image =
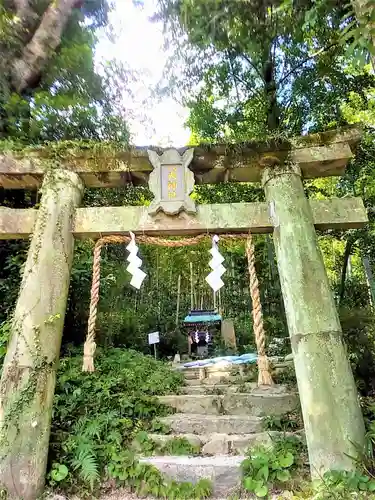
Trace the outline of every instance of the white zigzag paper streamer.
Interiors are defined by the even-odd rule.
[[[219,237],[215,234],[212,239],[212,247],[210,251],[212,258],[209,263],[210,268],[211,267],[212,271],[206,278],[207,282],[214,292],[217,292],[224,284],[223,280],[222,282],[221,276],[225,273],[226,269],[222,264],[224,260],[218,249],[218,245]]]
[[[146,276],[146,274],[140,268],[142,264],[142,260],[137,255],[139,249],[135,242],[135,237],[134,233],[130,232],[131,240],[126,248],[130,252],[126,260],[130,263],[127,267],[127,271],[133,276],[131,280],[130,285],[139,290],[142,284],[142,283]]]

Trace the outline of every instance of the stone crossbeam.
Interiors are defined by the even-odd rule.
[[[194,235],[206,232],[213,233],[238,233],[250,231],[254,233],[271,233],[273,228],[269,220],[268,207],[267,203],[235,203],[226,204],[198,205],[196,215],[192,216],[182,213],[176,217],[167,216],[161,212],[152,218],[148,213],[147,207],[116,207],[82,208],[76,209],[73,225],[73,233],[76,238],[98,238],[102,236],[116,234],[126,234],[130,231],[140,234],[173,236]],[[362,228],[368,221],[366,210],[360,198],[334,198],[327,200],[311,200],[310,204],[313,215],[315,227],[319,229],[341,229]],[[37,214],[37,209],[11,209],[2,207],[0,211],[0,239],[20,239],[29,237],[33,230]]]
[[[193,171],[196,184],[227,182],[259,182],[265,165],[269,160],[283,162],[288,157],[293,162],[299,164],[304,178],[311,178],[342,175],[349,160],[352,156],[351,146],[359,141],[360,133],[356,128],[349,128],[343,131],[333,131],[296,138],[287,142],[277,141],[265,143],[250,143],[234,145],[215,145],[194,147],[194,157],[189,168]],[[87,187],[116,187],[131,183],[135,185],[147,185],[149,176],[153,168],[148,157],[147,148],[112,149],[104,143],[99,143],[94,146],[78,147],[73,144],[57,143],[56,149],[40,148],[30,148],[20,152],[3,151],[0,155],[0,186],[9,189],[39,188],[45,172],[58,162],[61,167],[74,171],[81,177]],[[160,155],[164,150],[155,148]],[[187,148],[180,148],[181,155]]]

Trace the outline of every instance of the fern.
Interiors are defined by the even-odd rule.
[[[73,427],[74,433],[78,435],[82,435],[86,426],[88,425],[91,420],[89,417],[85,415],[86,416],[81,416],[75,423]]]
[[[96,437],[100,441],[100,437],[103,430],[103,423],[98,419],[94,419],[89,422],[85,426],[83,430],[82,435],[89,438],[94,438]]]
[[[77,471],[81,479],[86,483],[90,485],[91,490],[93,490],[95,484],[100,478],[98,461],[96,456],[92,449],[87,448],[83,448],[79,450],[78,454],[72,461],[72,465],[73,469]]]
[[[55,400],[52,432],[51,461],[66,465],[69,469],[69,475],[64,481],[64,488],[88,492],[91,486],[89,498],[93,498],[93,489],[111,468],[123,482],[128,476],[141,475],[125,457],[124,450],[129,449],[130,445],[137,434],[142,431],[148,431],[154,418],[164,416],[167,411],[152,394],[164,394],[176,390],[182,382],[182,376],[165,365],[135,351],[119,349],[112,349],[103,356],[99,351],[96,359],[99,375],[84,376],[81,370],[82,363],[81,354],[61,360]],[[117,464],[115,457],[121,454],[121,464]]]

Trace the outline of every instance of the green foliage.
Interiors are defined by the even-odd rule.
[[[16,301],[27,251],[27,246],[24,242],[12,241],[8,242],[0,241],[0,261],[2,264],[0,267],[0,295],[2,298],[0,306],[0,322],[5,321],[11,314]]]
[[[9,321],[5,321],[2,323],[0,323],[0,366],[2,366],[4,360],[11,331],[11,322]]]
[[[274,416],[267,416],[263,418],[263,424],[266,430],[275,431],[293,432],[299,429],[303,429],[303,423],[301,411],[295,411],[286,413],[282,415]]]
[[[2,53],[0,87],[0,136],[7,138],[15,138],[27,143],[38,143],[51,140],[86,138],[99,140],[104,138],[128,142],[129,133],[124,116],[124,111],[121,101],[122,82],[127,82],[131,76],[128,70],[116,61],[108,61],[103,68],[95,69],[94,52],[97,39],[95,30],[106,26],[111,2],[106,0],[93,0],[84,3],[84,7],[81,12],[77,9],[73,9],[64,30],[60,45],[57,50],[51,52],[48,59],[36,81],[31,82],[26,91],[19,93],[12,83],[10,72],[14,60],[23,52],[23,45],[30,40],[25,40],[21,20],[14,24],[14,13],[10,4],[6,2],[0,12],[0,24],[2,28],[0,39],[0,47]],[[35,14],[34,9],[25,9],[25,17],[27,37],[32,37],[40,20],[32,18]],[[42,15],[46,7],[45,2],[37,0],[37,16]],[[56,28],[52,24],[48,29],[52,31]],[[57,35],[49,33],[50,37]],[[44,49],[43,42],[40,48]]]
[[[353,458],[357,465],[358,469],[363,475],[371,477],[375,480],[375,404],[372,398],[370,403],[367,402],[367,407],[364,412],[366,427],[365,443],[363,448],[357,446],[357,457]],[[364,407],[363,403],[361,407]]]
[[[154,419],[152,422],[151,426],[150,431],[154,433],[166,434],[170,434],[171,432],[171,428],[166,424],[158,419]]]
[[[357,456],[352,458],[357,470],[355,471],[328,471],[299,492],[295,498],[311,498],[315,500],[348,500],[354,498],[363,499],[374,498],[375,486],[375,422],[374,401],[371,397],[361,401],[367,429],[365,444],[363,448],[357,446]]]
[[[106,467],[114,454],[130,445],[133,437],[151,428],[152,421],[155,417],[167,414],[169,410],[158,403],[155,394],[175,393],[182,382],[181,375],[171,370],[163,363],[136,352],[122,349],[113,349],[107,354],[100,353],[96,361],[96,372],[92,374],[81,373],[82,357],[73,353],[68,357],[62,359],[58,375],[51,436],[50,453],[51,470],[49,475],[52,485],[59,481],[61,487],[70,488],[85,487],[92,491],[104,475]],[[66,467],[69,472],[66,476]]]
[[[270,489],[276,485],[282,484],[288,482],[291,478],[291,472],[295,463],[295,458],[292,452],[279,445],[277,445],[273,448],[269,448],[262,446],[250,450],[241,465],[243,477],[242,481],[243,487],[246,492],[254,493],[258,497],[262,498],[268,496]]]
[[[69,474],[69,470],[66,465],[57,463],[53,463],[51,469],[49,473],[49,476],[51,484],[59,483],[65,479],[68,475]]]
[[[208,0],[159,0],[158,18],[165,22],[166,30],[176,54],[171,60],[169,73],[172,90],[183,97],[190,110],[188,124],[192,131],[192,142],[235,142],[264,138],[269,134],[299,135],[307,130],[320,130],[344,124],[341,108],[357,94],[361,102],[372,101],[367,92],[374,88],[374,79],[367,69],[355,69],[360,52],[353,47],[358,37],[353,40],[355,17],[349,4],[336,1],[294,2],[287,0],[280,2],[239,2]],[[369,37],[368,23],[359,29]],[[351,31],[349,37],[345,30]]]
[[[317,500],[349,500],[353,498],[373,498],[373,492],[375,492],[375,479],[357,472],[339,471],[329,471],[324,474],[322,478],[317,481],[314,490],[314,495],[311,497]]]
[[[273,374],[273,379],[275,383],[282,385],[286,385],[289,389],[296,388],[297,383],[296,378],[294,366],[290,366],[281,370],[277,373]]]
[[[156,468],[146,463],[140,463],[131,452],[126,451],[122,451],[113,455],[107,469],[109,477],[115,479],[118,485],[130,486],[136,493],[142,497],[148,495],[154,496],[152,497],[179,500],[197,498],[202,499],[211,497],[212,487],[210,481],[203,479],[199,481],[194,485],[190,483],[179,483],[170,480],[166,480]]]
[[[208,261],[209,238],[203,243],[187,248],[162,248],[150,245],[140,245],[140,253],[148,275],[140,291],[136,291],[129,285],[130,279],[124,264],[127,254],[124,245],[109,245],[102,251],[101,270],[100,297],[97,322],[97,333],[99,344],[106,346],[123,346],[137,349],[146,353],[150,352],[146,332],[160,330],[161,343],[158,347],[159,356],[172,356],[177,352],[187,352],[187,343],[181,322],[190,309],[190,261],[193,266],[194,307],[213,308],[213,296],[204,278],[209,272]],[[255,350],[252,324],[248,280],[246,269],[246,261],[243,241],[223,242],[221,247],[230,271],[227,273],[225,289],[221,293],[218,301],[225,317],[233,317],[240,352]],[[92,269],[92,242],[77,242],[73,267],[68,310],[64,334],[64,342],[81,342],[86,334],[87,317]],[[270,282],[271,274],[268,267],[262,267],[261,262],[267,253],[267,247],[263,238],[259,237],[257,241],[257,265],[259,269],[259,278],[270,285],[264,293],[265,318],[274,314],[280,316],[277,325],[270,329],[270,337],[278,328],[284,328],[280,289]],[[179,275],[181,275],[180,305],[177,325],[176,327],[177,285]],[[139,203],[132,193],[123,193],[123,203],[134,204]],[[219,340],[216,345],[221,348]]]
[[[340,310],[340,319],[343,331],[343,335],[348,351],[348,355],[358,388],[362,394],[366,394],[374,390],[375,364],[375,346],[374,313],[369,309],[345,309]]]
[[[147,456],[152,455],[157,448],[157,443],[155,443],[155,441],[151,439],[146,431],[139,431],[135,436],[133,444],[142,454],[142,455]]]
[[[186,438],[182,437],[177,437],[167,441],[161,449],[162,454],[174,456],[178,456],[180,455],[184,456],[188,455],[189,456],[198,455],[200,451],[200,446],[191,444]]]

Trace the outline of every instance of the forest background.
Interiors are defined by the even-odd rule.
[[[338,308],[352,365],[362,394],[369,395],[375,387],[374,265],[375,133],[375,80],[371,66],[374,13],[370,1],[359,16],[356,6],[332,0],[307,1],[159,0],[153,20],[165,23],[165,37],[171,56],[155,94],[169,94],[189,110],[190,144],[265,141],[359,124],[363,127],[363,138],[344,177],[305,181],[307,197],[322,199],[335,196],[362,196],[371,222],[365,230],[319,232],[319,241]],[[56,48],[27,75],[22,70],[31,33],[36,31],[46,1],[38,0],[25,12],[16,12],[17,2],[5,2],[0,11],[0,50],[3,55],[0,64],[0,131],[2,148],[21,148],[25,145],[52,145],[56,141],[77,141],[84,147],[88,141],[110,141],[121,147],[131,143],[129,116],[123,98],[131,80],[143,78],[114,59],[99,67],[94,63],[98,34],[110,29],[108,14],[113,6],[108,0],[70,1]],[[149,354],[147,334],[158,329],[161,333],[160,356],[169,356],[186,349],[181,321],[191,307],[191,263],[193,268],[194,308],[213,308],[212,295],[204,279],[208,272],[208,243],[176,250],[142,245],[141,254],[147,278],[139,293],[129,286],[130,278],[126,270],[126,250],[121,246],[109,246],[103,251],[100,301],[97,327],[99,342],[103,347],[130,347]],[[219,304],[223,316],[234,320],[240,352],[255,350],[244,243],[232,242],[221,246],[227,270]],[[76,246],[62,348],[65,353],[71,345],[81,346],[86,335],[91,281],[93,241],[77,241]],[[271,236],[256,236],[257,267],[268,341],[288,335]],[[15,304],[28,247],[28,241],[0,241],[0,355],[5,352],[11,314]],[[260,184],[228,184],[196,186],[193,196],[198,203],[241,202],[264,201]],[[151,195],[147,188],[128,185],[120,189],[86,189],[83,206],[143,205],[149,203]],[[0,205],[16,208],[38,207],[39,193],[0,189]],[[179,312],[177,308],[179,276],[181,281]]]

